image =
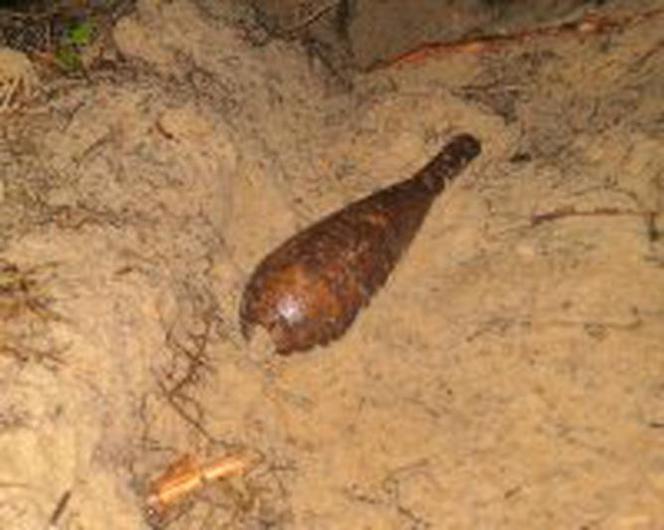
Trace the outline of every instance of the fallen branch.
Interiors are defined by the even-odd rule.
[[[380,62],[373,69],[381,69],[399,66],[418,64],[432,57],[439,57],[444,54],[458,52],[468,52],[472,53],[490,51],[494,51],[505,45],[525,42],[537,38],[549,36],[559,36],[573,34],[596,34],[618,29],[664,15],[664,9],[656,9],[645,12],[628,14],[621,16],[600,16],[596,13],[589,13],[579,20],[556,25],[524,30],[507,35],[490,35],[447,42],[429,42],[421,44],[415,49]]]

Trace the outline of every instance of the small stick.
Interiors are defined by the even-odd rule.
[[[565,208],[548,212],[532,214],[530,223],[534,226],[544,222],[548,222],[567,217],[581,217],[604,216],[629,216],[650,218],[655,216],[660,212],[652,211],[625,210],[618,208],[606,207],[589,210],[577,210],[574,208]]]
[[[67,490],[60,498],[49,520],[47,530],[56,530],[58,522],[65,510],[68,504],[71,497],[71,490]]]

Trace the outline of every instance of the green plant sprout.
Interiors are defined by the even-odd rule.
[[[94,25],[89,21],[75,22],[69,26],[60,40],[55,56],[57,64],[65,71],[77,71],[82,69],[82,63],[81,54],[82,50],[92,42],[94,31]]]

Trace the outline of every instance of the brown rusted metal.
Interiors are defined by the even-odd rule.
[[[316,345],[324,345],[342,335],[354,321],[360,309],[368,304],[373,294],[384,284],[393,268],[416,234],[434,199],[445,187],[481,150],[479,140],[467,134],[462,134],[453,138],[436,157],[412,177],[350,204],[290,238],[266,257],[256,268],[245,289],[240,310],[240,322],[244,336],[248,339],[257,324],[268,331],[278,353],[285,354],[306,350]]]

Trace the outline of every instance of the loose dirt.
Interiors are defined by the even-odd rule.
[[[664,47],[661,16],[600,34],[552,35],[482,51],[449,52],[419,64],[356,75],[350,92],[294,43],[268,40],[259,46],[233,23],[235,14],[222,2],[140,0],[137,12],[120,20],[112,35],[123,60],[91,74],[89,79],[44,83],[40,100],[0,120],[0,528],[21,530],[202,529],[392,530],[401,529],[664,529]],[[244,284],[257,261],[286,237],[348,202],[413,173],[452,135],[466,130],[483,141],[484,153],[437,201],[416,240],[384,288],[341,340],[302,356],[275,358],[264,336],[246,344],[238,330],[237,308]],[[247,474],[207,485],[171,508],[160,522],[145,514],[150,482],[187,452],[203,460],[244,452],[258,457]],[[664,7],[661,2],[638,2],[639,9]]]

